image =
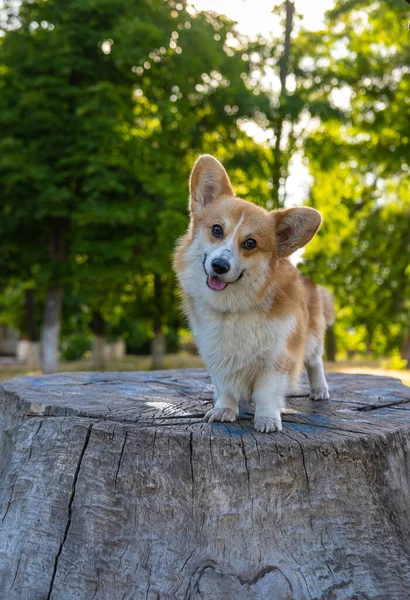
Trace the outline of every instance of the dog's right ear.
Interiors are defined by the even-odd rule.
[[[189,184],[190,190],[190,199],[189,206],[191,213],[200,212],[209,204],[224,195],[234,196],[235,195],[229,178],[224,168],[220,162],[211,155],[202,155],[196,162],[191,173]]]

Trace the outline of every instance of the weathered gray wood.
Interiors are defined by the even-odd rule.
[[[74,373],[16,379],[2,384],[0,397],[0,598],[10,600],[84,600],[177,599],[294,600],[409,599],[410,593],[410,390],[394,379],[329,373],[331,402],[312,402],[306,397],[290,398],[284,418],[284,433],[262,434],[253,431],[250,413],[244,410],[238,423],[207,425],[202,418],[212,399],[212,386],[204,370],[142,373]]]

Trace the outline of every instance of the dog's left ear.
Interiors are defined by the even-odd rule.
[[[278,255],[280,258],[288,256],[298,249],[306,245],[313,237],[321,225],[322,218],[319,212],[313,208],[303,207],[299,207],[276,211],[273,214],[275,221],[275,230]]]
[[[197,161],[194,166],[191,174],[189,183],[190,187],[190,201],[189,206],[191,213],[202,211],[207,205],[224,195],[235,196],[233,189],[226,171],[221,163],[211,155],[203,155]]]

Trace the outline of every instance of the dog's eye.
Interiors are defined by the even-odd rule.
[[[256,249],[257,244],[256,240],[252,238],[248,238],[242,245],[242,247],[247,250],[253,250],[255,247]]]
[[[217,238],[219,238],[223,237],[223,230],[221,226],[216,224],[214,226],[213,224],[211,231],[213,236]]]

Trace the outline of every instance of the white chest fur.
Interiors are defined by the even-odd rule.
[[[294,316],[283,319],[273,319],[264,313],[259,311],[248,313],[219,313],[204,306],[201,306],[191,324],[198,347],[201,354],[211,372],[215,372],[226,376],[236,374],[239,378],[242,371],[251,368],[263,369],[280,361],[283,356],[288,338],[295,324]]]

